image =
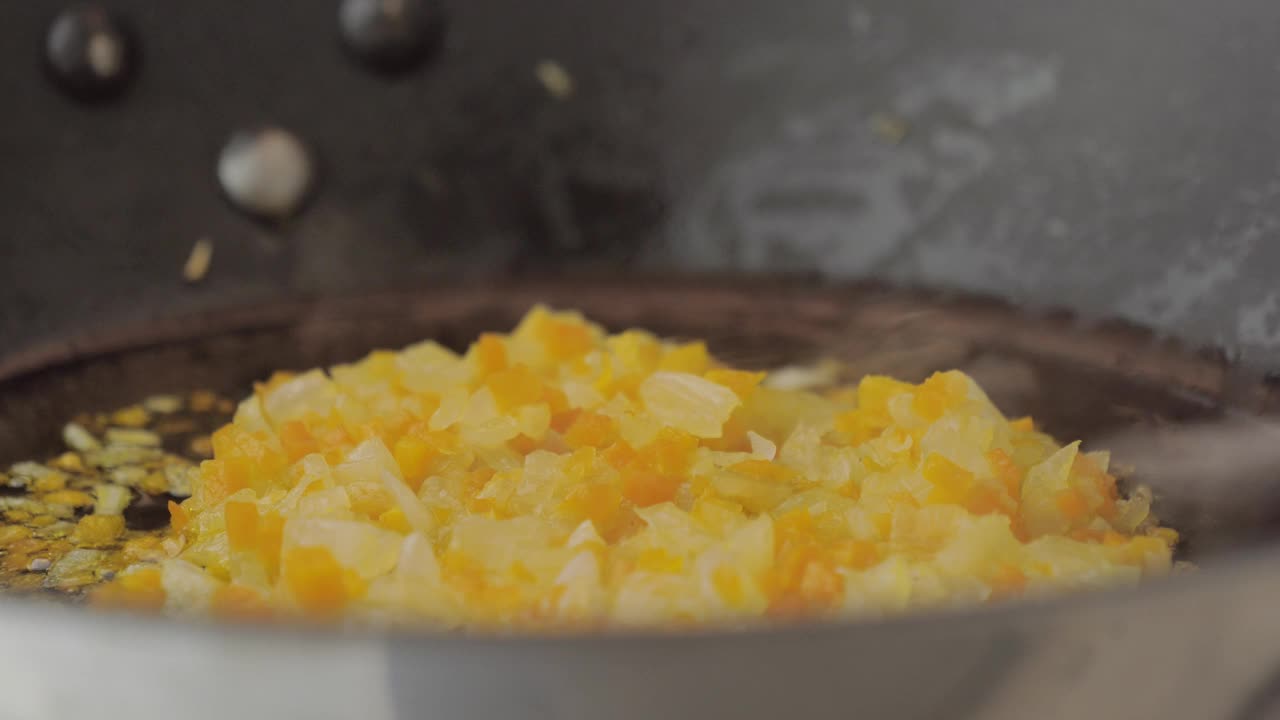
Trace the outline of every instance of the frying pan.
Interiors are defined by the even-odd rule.
[[[611,326],[640,324],[668,334],[710,336],[717,349],[768,364],[833,352],[864,367],[923,373],[938,363],[978,374],[1007,411],[1032,410],[1057,434],[1090,437],[1136,417],[1182,420],[1274,407],[1271,384],[1234,368],[1276,364],[1273,283],[1276,109],[1270,101],[1279,8],[1263,0],[1031,3],[686,1],[641,3],[480,1],[450,5],[438,47],[408,69],[388,76],[342,44],[337,4],[311,2],[166,4],[106,2],[130,28],[137,72],[118,96],[85,104],[40,61],[58,2],[19,3],[2,10],[0,84],[7,102],[0,145],[0,461],[42,454],[67,415],[193,384],[234,391],[273,368],[311,366],[430,336],[457,343],[483,329],[506,326],[533,300],[581,308]],[[1280,692],[1280,630],[1268,601],[1280,588],[1271,507],[1238,517],[1183,518],[1202,570],[1137,589],[864,623],[810,625],[752,632],[540,638],[473,638],[145,620],[7,600],[0,609],[0,717],[98,717],[641,718],[670,717],[1271,717]],[[218,154],[239,130],[279,126],[305,142],[316,163],[309,197],[290,217],[250,219],[218,184]],[[193,243],[204,237],[216,248],[208,276],[191,285],[179,273]],[[851,286],[861,278],[998,295],[1019,307],[959,295]],[[570,88],[544,80],[548,61],[570,79]],[[1116,315],[1156,330],[1095,320]]]

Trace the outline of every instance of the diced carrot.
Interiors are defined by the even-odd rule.
[[[480,377],[484,377],[503,369],[507,366],[507,356],[505,344],[499,335],[484,332],[472,347],[472,351],[475,357],[477,372]]]
[[[568,410],[570,406],[566,394],[561,390],[551,385],[544,385],[542,402],[546,402],[551,412],[553,417]]]
[[[859,408],[838,414],[835,419],[835,431],[845,438],[847,442],[853,445],[859,445],[880,435],[887,425],[888,421],[887,415],[882,411],[871,410]]]
[[[786,512],[776,517],[774,522],[776,534],[783,535],[790,533],[796,533],[807,534],[812,532],[815,526],[813,516],[807,508],[800,507]]]
[[[266,600],[257,590],[243,585],[231,584],[220,587],[216,590],[211,600],[210,608],[215,615],[230,619],[265,619],[272,616],[272,611]]]
[[[319,444],[303,422],[295,420],[284,423],[278,431],[281,444],[288,459],[291,463],[319,450]]]
[[[859,430],[861,425],[861,414],[858,410],[854,409],[837,414],[833,420],[834,428],[838,433],[851,436]]]
[[[402,533],[407,534],[413,530],[412,526],[408,523],[407,519],[403,511],[397,507],[393,507],[380,514],[377,519],[378,524],[382,527]]]
[[[1103,501],[1099,506],[1097,510],[1098,515],[1104,519],[1109,521],[1114,519],[1118,511],[1116,500],[1104,497]]]
[[[1028,416],[1009,421],[1009,427],[1014,430],[1020,432],[1031,432],[1035,430],[1035,425],[1032,417]]]
[[[785,593],[771,597],[769,605],[766,611],[766,615],[771,618],[787,620],[792,620],[804,617],[812,612],[803,598],[795,593]]]
[[[595,347],[595,341],[589,328],[584,323],[559,319],[550,315],[545,315],[536,327],[535,332],[549,356],[558,361],[567,361],[584,355]]]
[[[456,512],[453,508],[441,505],[430,505],[428,510],[436,525],[440,526],[444,526],[452,522]],[[491,517],[497,518],[500,516],[496,513],[491,513]],[[388,528],[392,530],[397,528]]]
[[[692,461],[698,442],[694,436],[677,428],[663,427],[650,443],[640,450],[641,454],[652,466],[655,471],[661,474],[674,476],[686,473]]]
[[[924,420],[931,422],[941,417],[948,407],[948,398],[941,392],[936,389],[921,385],[915,392],[912,399],[912,410]]]
[[[156,567],[146,567],[117,577],[115,581],[98,587],[91,593],[90,600],[92,604],[102,607],[115,607],[142,610],[158,610],[164,607],[166,595],[162,585],[160,568]]]
[[[147,590],[162,590],[161,572],[159,567],[148,567],[120,576],[119,581],[123,587],[132,591]]]
[[[538,441],[524,434],[520,434],[508,441],[507,446],[520,455],[528,455],[538,448],[539,444]]]
[[[993,598],[998,599],[1020,595],[1024,592],[1027,582],[1027,576],[1017,567],[1009,563],[1004,563],[997,567],[987,580]]]
[[[890,399],[895,396],[913,390],[913,385],[886,376],[876,375],[869,375],[862,378],[857,388],[858,408],[865,410],[886,410]]]
[[[500,409],[505,412],[517,407],[542,401],[544,396],[543,382],[531,369],[522,364],[516,364],[509,367],[491,372],[484,381],[493,394]]]
[[[684,372],[696,374],[700,374],[706,371],[710,363],[710,356],[706,344],[700,340],[679,345],[666,351],[659,361],[659,369],[665,371]]]
[[[1079,521],[1087,516],[1089,511],[1087,500],[1079,490],[1071,488],[1059,491],[1055,496],[1055,503],[1059,511],[1071,522]]]
[[[618,470],[636,465],[641,462],[641,455],[625,441],[620,439],[603,451],[602,457],[609,465]]]
[[[677,491],[682,482],[681,478],[661,475],[650,471],[640,470],[631,470],[624,473],[622,484],[622,496],[629,500],[639,507],[645,507],[659,503],[671,501],[675,499]]]
[[[243,462],[229,459],[215,459],[202,462],[200,468],[200,481],[196,486],[197,497],[201,506],[206,507],[215,506],[237,491],[247,487],[247,474]]]
[[[646,548],[637,555],[635,568],[641,571],[659,573],[678,573],[683,571],[685,567],[685,562],[683,558],[672,554],[660,548]]]
[[[1102,540],[1103,544],[1113,547],[1123,545],[1127,543],[1129,538],[1122,534],[1111,530],[1109,530],[1104,532]]]
[[[880,561],[881,556],[876,544],[868,541],[852,539],[847,539],[833,544],[830,551],[832,557],[838,565],[854,569],[865,569],[873,566]]]
[[[459,550],[447,550],[440,556],[440,562],[442,573],[447,581],[466,594],[472,594],[480,592],[487,584],[485,567],[469,555]]]
[[[383,445],[389,447],[393,445],[388,432],[381,422],[373,421],[375,422],[364,423],[357,426],[352,433],[356,442],[362,442],[376,438],[383,443]]]
[[[872,516],[872,522],[876,529],[878,535],[882,538],[886,539],[890,536],[892,527],[892,515],[889,513],[879,513]]]
[[[571,447],[577,448],[587,446],[598,448],[603,448],[611,444],[616,440],[618,433],[618,424],[613,418],[591,411],[583,411],[574,421],[564,433],[565,442]]]
[[[471,497],[466,500],[465,504],[467,511],[474,515],[486,515],[497,518],[499,514],[494,498],[487,498]]]
[[[330,466],[335,466],[344,462],[346,455],[350,448],[349,446],[340,446],[327,448],[323,453],[323,457]]]
[[[170,499],[167,504],[171,519],[170,525],[175,532],[182,533],[190,521],[190,514],[180,504]]]
[[[258,543],[258,525],[259,517],[256,505],[250,502],[231,501],[226,503],[224,510],[228,545],[232,551],[254,550]]]
[[[920,507],[920,503],[912,493],[906,490],[900,490],[889,494],[888,499],[897,504],[905,506],[916,507]]]
[[[751,444],[748,434],[748,428],[739,410],[735,410],[721,428],[721,436],[716,438],[705,438],[700,441],[701,445],[713,450],[725,452],[750,452]]]
[[[392,446],[394,442],[404,435],[410,427],[420,423],[416,416],[406,410],[396,409],[389,412],[384,416],[375,418],[375,424],[380,427],[382,436],[386,438],[388,447]]]
[[[496,473],[492,468],[486,467],[479,467],[466,474],[466,487],[468,493],[474,494],[480,491],[492,478]]]
[[[406,434],[394,444],[393,455],[407,483],[412,488],[416,490],[427,476],[435,460],[440,454],[438,448],[426,438],[415,434]]]
[[[1069,537],[1080,542],[1091,542],[1095,543],[1102,542],[1105,536],[1104,532],[1092,528],[1084,527],[1072,529],[1068,534]]]
[[[532,572],[524,562],[517,560],[510,565],[508,573],[512,580],[518,583],[529,584],[535,583],[538,579],[537,575]]]
[[[398,353],[390,350],[373,350],[359,365],[372,376],[387,381],[395,381],[399,376]]]
[[[965,504],[974,483],[974,475],[938,453],[930,453],[924,460],[921,469],[922,476],[934,486],[928,497],[928,502],[943,504]]]
[[[574,521],[591,520],[602,534],[612,527],[618,513],[622,492],[615,484],[603,482],[594,482],[575,486],[567,494],[561,506]]]
[[[565,476],[576,481],[582,481],[589,475],[595,466],[599,453],[596,448],[588,446],[582,446],[570,453],[563,466]]]
[[[562,434],[568,430],[576,420],[583,410],[576,408],[573,408],[554,414],[551,419],[550,425],[551,429]]]
[[[1106,498],[1109,494],[1108,485],[1114,493],[1114,478],[1110,478],[1097,462],[1087,454],[1078,454],[1073,461],[1071,469],[1072,474],[1089,479],[1101,495]]]
[[[285,583],[300,608],[306,613],[321,616],[332,616],[341,612],[348,603],[347,579],[343,569],[327,548],[300,546],[291,549],[283,564]]]
[[[615,384],[615,375],[612,356],[605,355],[599,358],[598,372],[596,372],[593,386],[602,396],[607,397],[613,396],[619,391]],[[585,359],[581,359],[584,369],[591,370],[586,366]]]
[[[1025,526],[1025,522],[1020,514],[1013,514],[1010,519],[1010,528],[1015,538],[1021,542],[1027,542],[1031,539],[1030,535]]]
[[[767,373],[727,369],[710,369],[703,375],[706,379],[729,388],[735,392],[739,397],[745,400],[752,394],[765,377]]]
[[[1004,486],[1011,497],[1015,499],[1020,497],[1023,472],[1005,451],[997,448],[987,452],[987,458],[992,467],[995,476]]]
[[[852,500],[857,501],[861,496],[861,489],[858,484],[851,479],[836,488],[836,490],[839,494]]]
[[[1107,473],[1100,473],[1093,478],[1098,488],[1098,495],[1102,495],[1102,502],[1098,509],[1098,514],[1107,519],[1115,518],[1117,508],[1115,503],[1120,497],[1120,493],[1116,488],[1116,481],[1115,476]]]
[[[1007,501],[1002,490],[998,490],[989,486],[984,485],[973,488],[964,503],[967,510],[976,515],[985,515],[995,513],[1007,513],[1010,508],[1006,507]]]
[[[342,581],[347,600],[358,599],[366,595],[368,588],[368,584],[356,571],[349,569],[343,569],[342,576]]]
[[[1107,502],[1114,504],[1118,496],[1117,486],[1115,477],[1108,473],[1102,472],[1094,477],[1099,492]]]
[[[267,572],[269,578],[274,580],[279,573],[281,548],[283,539],[284,518],[274,512],[268,512],[259,518],[257,533],[257,540],[259,556]]]
[[[714,569],[711,576],[712,585],[724,601],[731,607],[740,607],[745,603],[746,593],[739,575],[731,566],[720,566]]]
[[[775,482],[784,483],[790,482],[799,477],[799,473],[795,470],[780,463],[759,459],[742,460],[728,468],[733,471],[754,478],[770,480]]]
[[[786,543],[778,550],[773,567],[770,571],[768,585],[773,593],[780,595],[799,593],[806,569],[809,563],[818,559],[819,553],[813,543],[803,542],[799,543]]]

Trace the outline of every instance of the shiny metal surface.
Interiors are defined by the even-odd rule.
[[[282,220],[296,213],[305,201],[315,182],[315,163],[311,152],[297,136],[287,130],[275,126],[235,132],[228,140],[218,158],[216,173],[222,192],[236,208],[250,215],[270,220]]]
[[[13,651],[0,655],[0,717],[45,720],[90,716],[107,720],[274,718],[423,720],[439,718],[597,720],[741,718],[981,718],[993,720],[1112,718],[1180,720],[1264,718],[1269,689],[1280,677],[1280,627],[1269,599],[1280,593],[1280,553],[1273,548],[1194,575],[1158,583],[1142,590],[968,613],[911,617],[874,624],[810,627],[754,633],[695,636],[577,637],[559,639],[400,637],[281,628],[227,628],[87,615],[67,609],[3,604],[0,631]]]
[[[80,4],[63,9],[50,25],[45,42],[45,65],[50,76],[70,97],[83,102],[100,102],[114,99],[125,91],[138,70],[139,55],[138,40],[125,20],[101,6]]]

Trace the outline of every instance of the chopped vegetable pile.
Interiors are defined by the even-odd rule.
[[[173,521],[159,556],[140,557],[91,594],[97,603],[236,617],[286,616],[473,629],[643,627],[863,615],[1139,581],[1169,572],[1176,533],[1155,523],[1144,489],[1121,498],[1104,453],[1083,453],[1036,430],[1030,418],[1007,420],[969,377],[957,371],[937,373],[919,385],[868,375],[855,386],[810,390],[716,361],[702,342],[672,343],[635,329],[612,336],[577,315],[534,308],[510,335],[484,334],[461,356],[431,341],[323,371],[276,375],[240,404],[233,421],[212,434],[213,455],[191,479],[191,497],[169,505]],[[110,520],[100,520],[76,532],[111,533]]]

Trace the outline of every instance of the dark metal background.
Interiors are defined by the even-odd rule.
[[[2,0],[0,24],[0,342],[7,348],[71,329],[296,294],[406,287],[447,278],[618,266],[889,277],[899,282],[954,286],[1140,320],[1204,342],[1240,343],[1259,361],[1280,360],[1280,298],[1274,288],[1280,153],[1280,4],[1266,0],[891,1],[660,0],[649,2],[478,0],[454,2],[446,50],[432,65],[398,82],[383,81],[351,62],[337,42],[337,3],[306,0],[191,2],[105,1],[131,19],[144,43],[145,63],[135,88],[116,106],[86,109],[61,97],[38,69],[45,27],[62,2]],[[315,145],[324,169],[317,197],[300,217],[279,229],[254,225],[220,200],[213,174],[215,153],[232,130],[262,122],[280,123]],[[178,272],[193,242],[203,236],[217,248],[205,283],[185,287]],[[533,67],[543,58],[558,61],[576,81],[573,97],[557,101],[536,82]],[[876,118],[901,120],[906,136],[895,144]]]

